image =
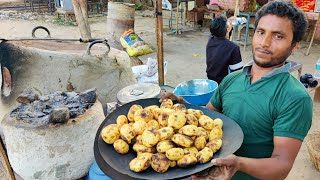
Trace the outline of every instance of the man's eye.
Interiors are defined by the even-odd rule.
[[[280,35],[275,35],[275,38],[278,39],[282,39],[284,37]]]
[[[264,32],[262,31],[258,31],[256,32],[260,35],[264,34]]]

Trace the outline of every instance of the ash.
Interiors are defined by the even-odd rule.
[[[9,116],[14,117],[19,121],[29,123],[40,126],[49,124],[66,123],[70,118],[74,118],[85,113],[85,111],[89,108],[95,103],[96,99],[96,89],[90,89],[80,93],[72,92],[62,92],[58,91],[48,95],[40,96],[40,97],[36,94],[34,90],[26,89],[16,100],[21,103],[18,107],[13,110]]]

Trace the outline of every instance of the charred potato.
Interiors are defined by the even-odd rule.
[[[135,134],[136,135],[142,135],[143,132],[148,128],[148,124],[144,121],[135,121],[137,122],[133,123],[132,127]]]
[[[187,120],[186,124],[191,125],[199,126],[198,125],[198,118],[195,118],[197,117],[192,114],[186,114],[186,118]]]
[[[119,130],[124,124],[128,124],[128,120],[126,116],[125,115],[121,115],[117,117],[119,118],[116,119],[116,123],[117,123]]]
[[[154,120],[150,120],[148,123],[148,127],[152,127],[156,129],[159,129],[160,128],[159,125],[158,121]]]
[[[198,120],[203,114],[204,116],[204,113],[200,110],[191,109],[187,109],[187,113],[190,114],[194,115]]]
[[[197,159],[194,155],[190,154],[186,154],[188,155],[185,155],[180,159],[177,161],[177,165],[180,167],[189,167],[196,164],[197,163]]]
[[[159,116],[163,111],[161,108],[156,108],[152,109],[153,118],[154,117],[157,121],[159,117]]]
[[[159,106],[155,105],[151,105],[146,107],[143,109],[147,110],[152,113],[152,110],[156,108],[159,108]]]
[[[222,129],[223,125],[223,121],[219,118],[217,118],[213,120],[214,124],[218,126]]]
[[[175,111],[175,110],[167,108],[162,109],[163,111],[164,112],[169,114],[169,115],[177,111]]]
[[[178,104],[174,104],[172,107],[173,110],[177,111],[181,111],[185,113],[187,112],[187,110],[185,106],[185,105],[177,103]]]
[[[208,142],[206,146],[207,147],[211,149],[213,153],[215,153],[221,148],[222,144],[222,140],[218,138],[214,139]]]
[[[199,136],[204,136],[206,140],[208,139],[208,135],[207,131],[203,128],[202,127],[198,127],[199,132],[198,130],[199,134]]]
[[[134,138],[134,142],[137,143],[142,144],[142,135],[139,135]]]
[[[183,126],[181,129],[180,128],[178,132],[181,134],[183,134],[189,136],[198,136],[199,134],[199,130],[197,126],[193,125],[187,125]]]
[[[129,124],[126,124],[122,126],[120,130],[120,134],[121,138],[127,142],[129,144],[131,144],[132,140],[135,138],[135,134],[133,129],[133,125]]]
[[[167,127],[168,123],[169,114],[165,112],[162,112],[158,117],[158,121],[160,128]]]
[[[221,130],[220,126],[216,126],[210,131],[209,136],[209,141],[210,141],[217,138],[222,139],[223,133],[222,128]]]
[[[206,145],[207,144],[206,140],[204,136],[200,136],[196,138],[194,142],[194,145],[197,150],[202,150]]]
[[[180,134],[174,134],[171,140],[178,145],[184,147],[191,147],[193,145],[194,141],[188,136]]]
[[[171,109],[173,105],[173,103],[171,99],[164,99],[161,104],[160,107],[162,109],[166,108]]]
[[[128,112],[127,116],[129,121],[132,122],[134,121],[134,115],[136,111],[142,109],[142,106],[134,104],[134,105],[131,106]]]
[[[130,169],[131,170],[135,172],[140,172],[146,169],[150,166],[151,162],[151,160],[152,154],[148,153],[144,153],[140,154],[137,158],[134,158],[134,159],[130,161],[129,165]]]
[[[213,129],[213,128],[215,125],[213,121],[209,116],[203,115],[199,118],[199,122],[200,126],[207,130],[209,130]]]
[[[151,158],[151,165],[152,169],[153,169],[157,172],[162,173],[166,172],[170,166],[170,161],[165,155],[160,153],[155,153],[157,154],[153,154],[153,156]]]
[[[147,110],[143,109],[141,109],[137,110],[134,114],[134,119],[135,123],[137,121],[143,121],[148,122],[153,119],[153,117],[152,113]]]
[[[185,113],[181,112],[176,112],[172,114],[171,114],[168,119],[168,126],[174,128],[172,129],[177,130],[181,128],[185,125],[186,121],[186,118]]]
[[[178,162],[170,160],[170,167],[175,167],[177,163]]]
[[[129,150],[129,146],[124,140],[120,139],[116,140],[113,144],[115,150],[120,154],[126,154]]]
[[[190,147],[188,148],[184,148],[184,153],[185,155],[190,154],[191,154],[196,157],[196,156],[198,152],[197,148],[195,147]]]
[[[133,145],[133,150],[138,153],[155,153],[156,151],[155,147],[147,147],[142,144],[136,143]]]
[[[157,144],[160,139],[160,134],[159,136],[158,130],[152,127],[147,129],[143,132],[142,137],[142,141],[143,145],[145,145],[147,147],[152,147]]]
[[[198,162],[203,163],[205,163],[211,160],[213,156],[213,152],[210,148],[206,147],[205,148],[198,152],[198,155],[197,153],[196,157],[198,161]]]
[[[184,152],[182,148],[172,148],[166,151],[166,157],[170,160],[175,161],[180,159],[184,156]]]
[[[117,124],[109,124],[108,126],[104,127],[102,131],[101,132],[101,136],[104,141],[108,144],[112,144],[117,140],[120,138],[120,132]]]
[[[160,140],[164,140],[169,139],[174,135],[174,129],[171,127],[166,127],[159,129],[158,132],[160,136]]]
[[[172,148],[175,148],[175,144],[171,141],[169,140],[166,140],[158,142],[157,147],[156,145],[157,152],[164,153],[168,150]]]

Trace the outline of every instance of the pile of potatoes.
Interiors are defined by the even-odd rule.
[[[222,137],[223,133],[222,128],[224,122],[220,119],[212,119],[204,114],[201,110],[188,109],[182,104],[175,104],[169,99],[165,99],[160,106],[152,105],[144,108],[139,105],[132,105],[127,115],[120,115],[115,122],[118,124],[111,124],[105,127],[101,132],[102,139],[109,144],[113,144],[114,149],[121,154],[126,154],[129,150],[129,145],[132,145],[133,150],[137,153],[137,157],[132,160],[129,164],[131,170],[135,172],[141,172],[151,166],[156,172],[163,173],[167,171],[169,167],[187,167],[199,163],[205,163],[209,161],[213,158],[213,154],[219,150],[222,145]]]

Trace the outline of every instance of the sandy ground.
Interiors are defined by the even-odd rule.
[[[169,62],[168,67],[168,72],[166,76],[166,84],[174,87],[180,83],[191,79],[206,78],[205,67],[205,48],[209,33],[208,28],[204,27],[201,31],[184,32],[179,35],[170,35],[167,30],[164,34],[164,60]],[[31,37],[31,30],[36,26],[42,25],[50,29],[53,38],[79,38],[80,34],[78,28],[73,26],[63,26],[54,24],[49,22],[36,20],[32,21],[28,20],[1,20],[0,37],[8,38]],[[295,162],[292,170],[287,178],[288,180],[305,179],[307,180],[320,179],[320,172],[316,170],[309,159],[309,155],[306,145],[304,143]],[[137,12],[135,23],[135,30],[139,36],[155,49],[156,43],[154,24],[154,19],[150,16],[153,12]],[[316,60],[320,57],[320,45],[315,43],[312,46],[309,56],[305,56],[309,43],[305,42],[302,42],[299,50],[292,55],[290,59],[303,64],[303,73],[313,73]],[[105,37],[106,31],[106,17],[99,17],[95,18],[90,18],[92,34],[93,37],[98,38]],[[320,104],[314,104],[314,108],[313,123],[310,132],[311,133],[320,129]],[[247,51],[241,51],[244,62],[250,61],[252,57],[251,52],[251,46],[247,46]],[[156,57],[156,53],[153,53],[139,57],[145,64],[148,57]],[[4,173],[0,171],[0,179],[5,179]],[[164,19],[164,25],[168,24],[168,20]],[[142,17],[147,14],[150,17]],[[309,93],[313,96],[313,90]],[[198,53],[198,57],[194,55]],[[164,27],[167,29],[168,25]]]

